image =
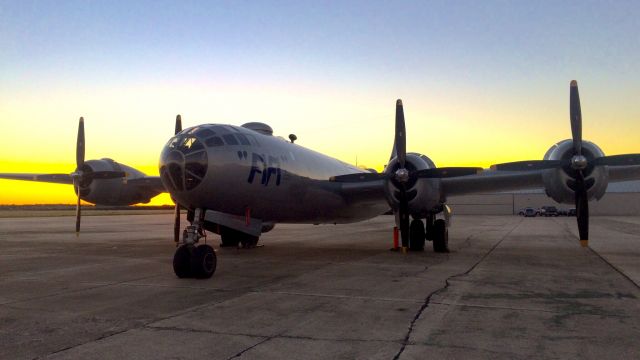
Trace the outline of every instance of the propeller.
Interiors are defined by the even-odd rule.
[[[178,247],[180,239],[180,204],[174,199],[175,206],[174,213],[174,241]],[[182,131],[182,126],[181,115],[177,115],[175,123],[175,135]]]
[[[584,170],[593,166],[629,166],[640,165],[640,154],[630,154],[607,156],[589,159],[582,154],[582,116],[577,82],[573,79],[570,84],[570,120],[572,136],[572,158],[560,160],[529,160],[491,165],[492,169],[500,171],[523,171],[566,168],[572,170],[575,181],[570,182],[570,187],[574,192],[578,228],[581,246],[588,246],[589,221],[588,188],[593,185],[593,179],[585,181]]]
[[[105,179],[126,178],[126,173],[121,171],[97,171],[85,172],[84,168],[85,162],[85,142],[84,121],[83,117],[80,117],[79,122],[76,146],[76,168],[74,172],[70,174],[73,181],[74,188],[77,195],[76,210],[76,223],[75,227],[76,231],[76,236],[78,236],[80,231],[81,217],[81,185],[89,183],[94,179]]]
[[[403,248],[407,249],[409,240],[409,200],[415,196],[415,190],[408,191],[407,186],[409,182],[419,178],[441,178],[465,176],[478,174],[483,169],[478,167],[448,167],[417,170],[409,170],[406,166],[406,132],[403,105],[402,100],[398,99],[396,103],[395,124],[395,138],[392,159],[394,155],[398,162],[398,167],[395,172],[379,173],[359,173],[335,176],[329,180],[339,182],[352,183],[382,180],[388,180],[392,181],[397,185],[398,189],[396,193],[399,203],[398,209],[400,233]]]

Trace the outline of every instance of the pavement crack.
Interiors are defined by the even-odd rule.
[[[243,354],[260,345],[271,340],[272,339],[278,336],[279,335],[276,335],[268,337],[267,338],[260,341],[249,347],[239,352],[233,356],[228,358],[227,360],[235,359],[236,358],[240,358]]]
[[[409,326],[407,333],[402,341],[402,345],[398,353],[394,356],[393,360],[397,360],[404,351],[409,342],[411,335],[415,328],[416,323],[423,313],[429,306],[431,302],[431,298],[435,295],[447,289],[450,285],[450,280],[455,279],[455,278],[468,275],[472,271],[481,263],[520,225],[522,219],[516,224],[503,236],[500,239],[496,244],[468,269],[464,272],[453,275],[445,279],[445,285],[442,287],[433,291],[425,298],[424,302],[414,317]],[[466,240],[468,241],[474,235],[470,235]]]

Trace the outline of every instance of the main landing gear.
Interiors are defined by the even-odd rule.
[[[173,260],[173,266],[175,274],[180,278],[188,278],[190,277],[203,279],[211,277],[215,273],[217,262],[217,258],[215,252],[212,247],[206,244],[197,245],[200,239],[206,237],[204,229],[202,226],[204,213],[201,209],[196,209],[193,223],[186,227],[183,233],[182,243],[176,250]]]
[[[420,219],[416,219],[412,220],[409,230],[409,250],[414,251],[424,251],[425,240],[433,241],[433,250],[437,253],[449,253],[448,242],[448,230],[446,226],[445,220],[441,219],[436,220],[434,215],[428,215],[424,222]]]

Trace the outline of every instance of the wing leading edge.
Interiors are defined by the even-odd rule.
[[[73,184],[73,180],[70,174],[43,174],[21,173],[0,173],[0,179],[18,180],[27,181],[46,182],[50,183],[67,184]]]

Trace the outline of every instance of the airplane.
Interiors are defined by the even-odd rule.
[[[80,117],[76,150],[76,170],[70,174],[0,174],[0,178],[72,184],[77,195],[76,216],[76,234],[80,229],[81,210],[80,200],[99,205],[128,205],[147,201],[161,192],[169,192],[175,203],[174,222],[174,239],[177,248],[173,260],[174,273],[180,278],[210,278],[216,270],[218,256],[210,245],[200,243],[208,231],[221,235],[221,247],[255,247],[261,234],[272,230],[277,223],[340,224],[362,221],[392,211],[400,234],[403,251],[423,251],[427,240],[432,242],[434,252],[448,252],[448,231],[450,211],[446,204],[448,196],[544,187],[547,195],[560,203],[575,203],[580,244],[588,247],[589,210],[587,201],[603,198],[609,182],[640,179],[640,154],[606,156],[596,144],[582,139],[582,120],[577,82],[570,82],[570,118],[572,138],[553,144],[542,159],[497,164],[488,169],[473,167],[437,167],[427,155],[406,151],[406,131],[402,100],[396,102],[394,143],[390,160],[382,173],[362,169],[298,145],[292,133],[288,140],[275,136],[270,125],[257,122],[242,125],[204,124],[183,129],[180,115],[176,116],[175,132],[161,151],[159,167],[160,176],[148,176],[133,168],[108,159],[85,161],[84,119]],[[189,225],[182,229],[180,223],[180,209],[186,209]]]

